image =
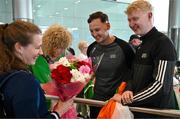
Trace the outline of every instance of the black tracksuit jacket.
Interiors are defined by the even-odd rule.
[[[173,44],[169,38],[163,34],[158,31],[154,26],[147,34],[141,37],[142,43],[138,48],[136,53],[135,58],[133,65],[133,79],[128,85],[128,90],[129,90],[133,91],[134,99],[133,103],[129,106],[135,106],[151,108],[167,108],[171,109],[174,108],[173,84],[173,73],[176,60],[176,52]]]

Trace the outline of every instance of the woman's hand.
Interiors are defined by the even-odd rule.
[[[53,111],[56,111],[60,116],[64,114],[64,113],[68,111],[69,108],[73,106],[73,99],[70,99],[68,100],[64,102],[63,103],[60,99],[54,107]]]

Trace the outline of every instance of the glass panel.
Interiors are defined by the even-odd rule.
[[[9,23],[13,21],[13,17],[12,13],[13,15],[12,10],[12,0],[1,0],[0,5],[0,22],[7,23]]]
[[[91,44],[94,40],[91,36],[88,25],[87,20],[89,16],[92,12],[99,11],[99,10],[106,13],[109,17],[110,22],[111,24],[111,28],[110,32],[118,37],[127,41],[128,41],[129,37],[132,33],[128,26],[127,19],[126,15],[125,15],[124,11],[127,6],[127,3],[121,2],[116,2],[97,0],[46,0],[33,0],[33,6],[34,22],[40,26],[41,28],[46,29],[47,27],[48,26],[52,24],[57,23],[61,24],[69,29],[73,35],[73,41],[72,46],[77,52],[77,43],[82,39],[87,40]]]

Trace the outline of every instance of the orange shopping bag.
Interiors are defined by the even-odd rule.
[[[111,119],[113,115],[116,105],[117,104],[116,101],[112,100],[110,100],[107,104],[103,106],[103,107],[100,111],[98,115],[97,119]],[[118,89],[118,93],[121,95],[123,92],[126,86],[126,82],[122,82]]]

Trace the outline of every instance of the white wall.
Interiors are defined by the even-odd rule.
[[[149,0],[152,5],[153,5],[154,9],[154,24],[160,32],[161,31],[167,32],[168,28],[168,21],[169,5],[169,0]]]

